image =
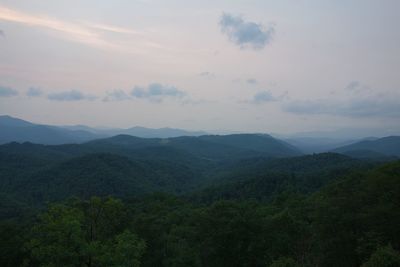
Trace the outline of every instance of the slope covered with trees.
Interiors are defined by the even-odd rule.
[[[389,136],[387,137],[381,138],[374,140],[367,140],[335,149],[334,152],[339,153],[354,155],[358,154],[358,157],[368,157],[377,158],[385,156],[393,156],[400,157],[400,136]]]
[[[397,266],[400,246],[400,198],[400,161],[384,163],[380,161],[362,160],[334,153],[299,156],[296,149],[266,135],[248,135],[185,137],[162,139],[147,139],[121,135],[82,144],[56,145],[43,145],[28,143],[11,143],[0,146],[0,266],[197,266],[333,266]]]
[[[42,144],[57,144],[80,143],[100,138],[109,137],[122,134],[136,136],[144,138],[166,138],[182,136],[198,136],[208,134],[204,132],[188,131],[180,129],[167,128],[153,129],[135,126],[127,129],[99,128],[92,128],[84,125],[66,126],[58,126],[38,124],[16,118],[6,115],[0,115],[0,144],[11,142],[30,142]]]
[[[396,161],[367,170],[357,170],[335,179],[331,183],[312,193],[285,191],[266,201],[258,201],[247,198],[215,201],[211,203],[196,202],[170,195],[156,194],[141,198],[128,198],[123,200],[93,197],[87,200],[71,199],[55,204],[51,204],[37,216],[2,220],[0,230],[1,266],[79,266],[308,266],[395,266],[399,265],[400,234],[398,226],[400,222],[400,162]]]

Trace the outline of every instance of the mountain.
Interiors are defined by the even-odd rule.
[[[184,136],[198,136],[207,134],[206,132],[198,131],[189,131],[180,129],[168,128],[169,127],[154,129],[143,127],[137,126],[125,129],[99,130],[98,133],[102,133],[110,135],[118,135],[122,134],[129,135],[146,138],[166,138]]]
[[[286,157],[297,156],[302,154],[298,149],[280,140],[274,138],[268,135],[252,134],[235,134],[231,135],[207,135],[196,137],[187,136],[170,138],[140,138],[127,135],[120,135],[109,138],[96,140],[87,143],[86,145],[111,149],[116,146],[125,149],[136,149],[146,147],[169,147],[184,151],[202,159],[214,161],[215,160],[223,160],[254,157],[256,156],[273,157]]]
[[[213,185],[197,192],[192,197],[198,201],[204,202],[212,202],[216,200],[226,199],[248,199],[269,200],[285,190],[290,190],[307,194],[314,192],[338,178],[359,169],[367,169],[375,166],[377,163],[368,162],[349,157],[344,155],[332,153],[323,153],[297,157],[272,159],[268,160],[264,158],[254,159],[245,159],[231,166],[228,172],[223,173],[218,179],[214,179]]]
[[[167,138],[163,139],[159,138],[142,138],[126,135],[119,135],[113,137],[95,140],[80,144],[47,145],[35,144],[26,142],[21,144],[16,142],[0,145],[0,153],[19,155],[50,161],[63,160],[92,153],[110,153],[128,157],[134,159],[167,160],[175,164],[179,162],[187,162],[193,164],[192,162],[212,164],[224,161],[231,162],[242,159],[259,157],[270,158],[296,156],[300,155],[298,150],[286,145],[280,141],[270,137],[247,135],[219,136],[185,137]],[[237,140],[236,144],[233,140]],[[254,147],[257,143],[258,147]]]
[[[200,136],[208,133],[200,131],[188,131],[180,129],[168,128],[164,128],[154,129],[136,126],[131,128],[123,129],[93,128],[85,125],[63,126],[54,126],[37,124],[9,116],[5,115],[0,116],[0,144],[11,142],[29,142],[43,144],[51,144],[82,143],[91,140],[124,134],[145,138],[166,138],[184,136]]]
[[[380,155],[387,156],[393,156],[400,157],[400,136],[389,136],[387,137],[381,138],[374,140],[368,140],[362,141],[335,149],[333,152],[352,155],[358,155],[358,157],[368,157],[369,154],[373,157],[376,157]]]
[[[372,128],[339,128],[334,130],[318,131],[313,131],[301,132],[286,134],[273,134],[281,139],[304,138],[323,138],[341,140],[345,141],[348,140],[359,140],[369,136],[372,136],[380,138],[387,136],[392,136],[397,135],[400,133],[394,129]]]
[[[284,141],[298,148],[303,152],[308,154],[315,153],[319,153],[331,151],[334,149],[357,142],[358,140],[336,139],[332,138],[316,137],[292,137],[294,138],[284,139]]]
[[[283,141],[266,134],[232,134],[230,135],[210,135],[200,136],[199,139],[205,140],[213,143],[220,144],[237,147],[243,149],[255,151],[263,153],[266,155],[274,157],[281,157],[301,155],[302,153],[299,149]]]
[[[174,165],[166,164],[161,161],[155,161],[135,160],[122,156],[105,153],[95,153],[69,159],[56,164],[52,164],[47,167],[34,172],[28,177],[30,178],[14,184],[14,188],[15,192],[24,192],[24,199],[40,201],[41,200],[59,200],[74,196],[86,198],[96,195],[101,196],[106,196],[110,195],[119,196],[136,196],[155,191],[169,191],[178,192],[183,189],[194,175],[187,175],[191,172],[179,164]]]
[[[30,127],[35,126],[35,124],[16,118],[6,115],[2,115],[1,117],[0,115],[0,127]]]
[[[62,126],[62,128],[73,130],[82,130],[101,135],[105,137],[109,137],[117,135],[130,135],[138,137],[147,138],[166,138],[184,136],[198,136],[207,134],[206,132],[200,131],[189,131],[181,129],[170,128],[168,127],[155,129],[137,126],[125,129],[119,128],[94,128],[83,125],[74,125],[70,126]]]
[[[83,130],[69,130],[58,127],[52,126],[35,124],[19,119],[8,116],[0,116],[0,144],[11,142],[29,142],[47,144],[79,143],[101,137],[97,135]]]
[[[251,162],[256,158],[268,161],[274,158],[281,158],[285,156],[298,156],[299,152],[290,146],[267,135],[247,135],[241,135],[162,138],[142,138],[126,135],[120,135],[109,138],[95,140],[80,144],[46,145],[40,144],[11,142],[0,146],[0,194],[11,195],[20,201],[40,204],[49,201],[61,200],[73,196],[85,198],[95,195],[105,196],[112,195],[121,197],[138,196],[152,192],[166,192],[178,194],[189,192],[218,180],[225,173],[244,160]]]

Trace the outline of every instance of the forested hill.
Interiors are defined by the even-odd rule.
[[[247,199],[254,199],[262,201],[267,201],[272,199],[285,191],[307,194],[315,192],[324,186],[341,177],[358,170],[367,170],[377,165],[377,163],[358,160],[344,155],[332,153],[317,154],[281,159],[272,159],[268,160],[263,158],[247,160],[243,160],[236,164],[229,167],[230,171],[220,175],[212,184],[203,190],[200,190],[189,196],[193,200],[209,203],[218,200]]]
[[[334,152],[345,154],[358,157],[373,158],[386,157],[393,156],[400,157],[400,136],[390,136],[386,137],[373,140],[368,140],[359,142],[349,145],[338,148],[332,151]]]
[[[400,263],[399,202],[400,162],[382,164],[381,160],[363,160],[336,153],[303,155],[295,148],[268,135],[245,134],[240,135],[163,138],[140,138],[127,135],[120,135],[79,144],[49,145],[16,142],[0,145],[0,266],[132,266],[203,267],[328,266],[379,266],[390,267]],[[379,265],[382,258],[393,265]]]
[[[223,144],[214,143],[197,138],[177,138],[165,144],[163,139],[144,139],[127,136],[118,136],[113,138],[100,140],[80,145],[66,145],[56,146],[12,143],[0,146],[0,192],[5,198],[2,208],[4,214],[8,214],[13,208],[13,201],[8,205],[7,199],[11,199],[34,206],[39,206],[48,201],[58,201],[74,196],[86,199],[95,196],[137,197],[154,192],[167,192],[181,195],[196,191],[202,192],[202,188],[210,187],[209,191],[219,192],[214,194],[202,193],[200,199],[214,200],[220,198],[232,199],[226,195],[247,197],[251,196],[261,199],[269,199],[274,195],[290,187],[296,187],[301,193],[313,192],[330,181],[357,168],[367,168],[372,164],[336,154],[324,154],[286,158],[272,158],[259,151],[248,150]]]
[[[296,190],[294,182],[292,189],[279,192],[268,201],[257,201],[251,196],[258,194],[263,184],[245,189],[254,192],[249,198],[233,194],[227,199],[202,202],[192,202],[186,198],[163,194],[157,194],[120,200],[113,198],[68,199],[58,203],[52,203],[36,217],[29,215],[36,210],[20,209],[16,217],[3,218],[0,222],[0,266],[87,266],[87,261],[93,266],[145,266],[205,267],[244,266],[265,267],[352,266],[391,267],[400,265],[400,228],[400,161],[373,168],[369,166],[363,169],[359,165],[352,171],[333,177],[329,184],[307,193]],[[286,159],[275,161],[269,168],[275,165],[279,171],[286,165],[294,172],[310,174],[312,169],[327,163],[333,158],[333,166],[345,165],[346,157],[326,153],[320,159],[318,155],[309,158],[298,158],[298,164]],[[124,159],[118,158],[119,174],[129,170]],[[97,155],[98,160],[113,161],[105,155]],[[66,163],[68,168],[78,163],[73,161]],[[84,157],[85,166],[90,159]],[[309,167],[301,163],[312,163]],[[334,171],[335,166],[326,168]],[[266,164],[260,160],[257,164]],[[139,170],[143,166],[134,166]]]
[[[6,115],[0,115],[0,144],[11,142],[31,142],[41,144],[57,144],[82,143],[91,140],[123,134],[147,138],[152,138],[156,137],[161,138],[167,138],[181,136],[198,136],[206,134],[205,132],[188,131],[180,129],[166,128],[153,129],[149,128],[135,126],[127,129],[111,128],[94,128],[83,125],[67,126],[62,126],[46,125],[34,123]]]
[[[23,120],[4,115],[0,117],[0,144],[4,144],[10,142],[30,142],[42,144],[53,144],[76,143],[80,143],[102,137],[102,135],[79,129],[73,130],[66,129],[59,127],[47,125],[36,124]]]
[[[190,153],[197,156],[214,160],[219,159],[227,159],[240,158],[259,155],[259,156],[278,157],[284,157],[297,156],[302,154],[298,149],[282,141],[265,134],[235,134],[231,135],[207,135],[196,137],[185,137],[166,138],[162,139],[158,138],[150,138],[146,139],[125,135],[120,135],[109,138],[92,141],[86,144],[104,148],[114,146],[132,148],[140,148],[152,146],[159,146],[176,148]]]

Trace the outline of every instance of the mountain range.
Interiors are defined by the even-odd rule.
[[[134,229],[148,249],[142,260],[143,266],[301,266],[292,260],[266,265],[266,250],[271,261],[282,255],[297,255],[301,258],[315,257],[315,263],[309,266],[329,266],[361,266],[366,254],[358,255],[359,251],[371,252],[370,246],[399,242],[399,204],[395,196],[399,195],[400,162],[381,163],[397,159],[400,137],[372,138],[337,148],[335,152],[306,155],[295,146],[266,134],[201,135],[158,138],[145,138],[124,134],[105,137],[84,126],[76,126],[69,129],[35,124],[7,117],[0,123],[0,134],[16,141],[0,145],[0,266],[36,266],[35,249],[44,250],[52,259],[56,248],[60,259],[54,266],[65,266],[65,255],[75,255],[77,249],[86,253],[87,248],[109,249],[102,244],[110,244],[129,249],[129,256],[133,246],[120,234],[115,237],[87,242],[85,237],[102,229],[104,236],[109,236],[109,229],[115,233],[131,233],[122,229]],[[48,144],[66,140],[70,143]],[[45,144],[31,142],[43,140]],[[100,266],[117,266],[109,263]],[[203,264],[198,264],[201,255]],[[38,237],[44,239],[38,243]],[[352,259],[347,263],[343,259]]]
[[[0,116],[0,144],[11,142],[29,142],[43,144],[51,144],[82,143],[91,140],[119,135],[123,134],[146,138],[166,138],[182,136],[200,136],[208,133],[199,131],[197,132],[171,128],[166,128],[154,129],[136,126],[127,129],[111,128],[94,128],[82,125],[70,126],[57,126],[37,124],[33,123],[6,115]]]
[[[356,158],[365,158],[384,159],[388,157],[400,157],[400,136],[390,136],[381,138],[367,137],[356,139],[349,139],[325,137],[295,137],[284,139],[275,138],[267,134],[244,134],[210,135],[202,131],[189,131],[180,129],[168,128],[153,129],[137,126],[125,129],[111,128],[94,128],[83,125],[67,126],[57,126],[37,124],[5,115],[0,117],[0,145],[12,142],[28,142],[47,145],[76,144],[89,143],[85,146],[95,145],[102,147],[106,147],[110,145],[120,145],[138,148],[151,147],[155,149],[182,149],[205,159],[210,158],[223,158],[240,157],[257,153],[264,156],[277,157],[297,156],[303,154],[330,152],[341,153]]]
[[[339,153],[361,157],[369,158],[373,157],[392,156],[400,157],[400,136],[389,136],[381,138],[370,140],[365,140],[344,146],[333,150],[334,152]]]

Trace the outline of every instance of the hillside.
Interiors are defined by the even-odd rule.
[[[162,140],[154,139],[144,139],[127,136],[118,136],[108,139],[100,140],[78,145],[40,145],[28,143],[12,143],[0,146],[0,194],[11,196],[19,201],[36,205],[49,201],[61,200],[73,196],[78,196],[85,199],[94,196],[138,197],[153,192],[167,192],[177,194],[185,194],[211,185],[217,187],[218,195],[223,197],[227,190],[241,196],[240,190],[248,190],[241,182],[257,185],[257,198],[267,199],[279,191],[289,183],[303,192],[312,192],[336,177],[345,173],[351,168],[367,164],[336,154],[332,154],[286,158],[261,157],[260,153],[229,146],[212,143],[196,138],[178,138],[166,143]],[[238,182],[235,190],[230,184]],[[260,180],[263,186],[254,180]]]
[[[120,129],[100,130],[96,130],[97,133],[106,135],[110,136],[117,135],[130,135],[145,138],[167,138],[183,136],[198,136],[207,134],[206,132],[200,131],[189,131],[181,129],[170,128],[168,127],[155,129],[137,126],[126,129]]]
[[[331,138],[315,137],[291,137],[293,138],[284,139],[286,142],[298,148],[303,152],[308,154],[317,153],[321,153],[331,151],[339,147],[355,143],[360,140],[356,140],[338,139]]]
[[[29,142],[43,144],[54,144],[75,143],[79,143],[101,137],[100,136],[87,131],[79,130],[70,130],[58,127],[52,126],[35,124],[8,116],[0,116],[0,144],[3,144],[11,142]]]
[[[260,152],[273,157],[280,157],[295,156],[303,154],[299,149],[283,141],[266,134],[233,134],[231,135],[210,135],[200,136],[199,139],[205,140],[213,143],[227,145],[250,150]]]
[[[301,155],[300,151],[294,147],[279,140],[266,135],[250,134],[235,134],[231,135],[208,135],[196,137],[187,137],[189,136],[162,139],[158,138],[148,138],[144,139],[127,135],[120,135],[109,138],[91,141],[85,145],[106,148],[117,147],[125,149],[134,149],[146,147],[170,147],[182,150],[207,160],[230,160],[234,159],[258,156],[273,157],[288,157]]]
[[[270,200],[286,190],[307,194],[314,192],[333,181],[358,169],[363,170],[371,168],[377,164],[350,158],[343,155],[332,153],[317,154],[290,158],[267,160],[262,158],[247,160],[243,160],[229,167],[230,171],[221,175],[218,179],[214,179],[213,185],[192,195],[193,199],[199,201],[212,202],[217,200],[244,199]]]
[[[37,124],[20,119],[5,115],[0,116],[0,144],[3,144],[11,142],[30,142],[40,144],[54,144],[83,143],[91,140],[119,135],[129,135],[144,138],[167,138],[183,136],[198,136],[206,134],[205,132],[197,131],[189,131],[180,129],[168,128],[164,128],[154,129],[136,126],[126,129],[114,128],[116,129],[110,129],[92,128],[84,125],[68,126],[57,126]]]
[[[73,196],[84,198],[88,198],[92,196],[106,196],[110,195],[122,197],[137,196],[156,191],[163,191],[178,192],[186,188],[190,178],[195,176],[190,174],[190,170],[184,166],[180,164],[171,165],[160,162],[140,160],[132,160],[122,156],[110,154],[96,153],[74,158],[57,164],[51,165],[34,172],[30,175],[14,184],[9,189],[15,194],[19,194],[22,199],[39,202],[46,200],[61,200]]]
[[[89,259],[99,261],[103,259],[103,249],[114,251],[114,246],[141,251],[140,266],[209,266],[213,267],[228,266],[396,266],[400,263],[399,200],[400,161],[394,162],[373,168],[369,165],[361,166],[359,161],[338,154],[323,154],[289,159],[277,159],[269,163],[260,158],[254,166],[260,165],[281,173],[286,165],[295,177],[286,179],[267,179],[254,176],[262,169],[257,168],[251,173],[252,163],[248,162],[248,176],[238,180],[236,187],[225,187],[224,195],[214,190],[213,197],[193,202],[190,194],[183,198],[159,193],[142,197],[116,199],[111,197],[74,198],[51,204],[40,211],[30,209],[11,195],[0,194],[2,219],[0,223],[0,262],[2,266],[21,266],[22,262],[55,262],[63,264],[67,253],[71,262],[85,262]],[[88,193],[99,193],[101,197],[111,192],[117,195],[125,190],[145,189],[152,172],[143,163],[107,154],[91,154],[70,160],[45,170],[51,176],[41,181],[42,174],[22,188],[28,192],[33,186],[36,197],[50,193],[62,198],[74,192],[83,197]],[[312,177],[316,174],[330,173],[330,182],[320,188],[302,187],[302,179],[296,179],[298,174]],[[101,173],[110,174],[111,178],[97,176]],[[86,248],[91,245],[95,253],[87,252]],[[121,254],[122,259],[129,258],[131,254]],[[132,175],[130,179],[120,179],[128,174]],[[141,182],[142,188],[136,185],[144,178],[145,183]],[[380,264],[383,258],[389,265]]]
[[[369,154],[372,157],[379,157],[379,154],[386,156],[393,156],[400,157],[400,136],[389,136],[387,137],[381,138],[374,140],[367,140],[359,142],[349,145],[338,148],[332,151],[337,153],[358,155],[360,157],[368,157]]]

